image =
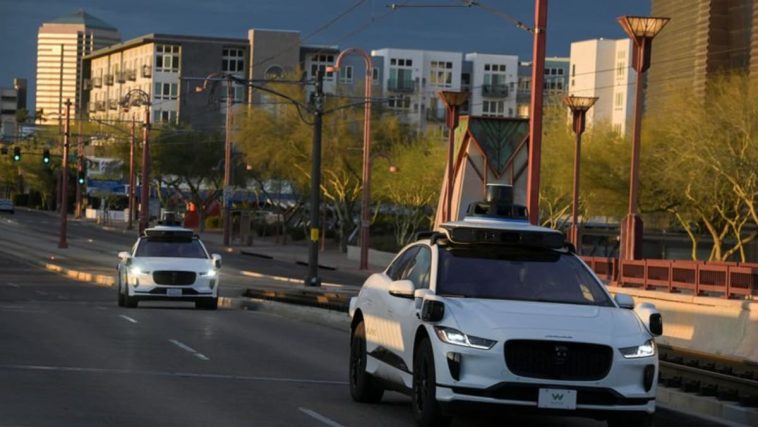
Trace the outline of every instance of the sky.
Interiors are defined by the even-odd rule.
[[[118,29],[125,40],[151,33],[247,38],[247,30],[252,28],[299,30],[304,44],[337,45],[342,48],[359,47],[368,50],[388,47],[518,55],[520,60],[531,60],[532,35],[514,25],[514,19],[532,27],[534,23],[534,2],[530,0],[480,0],[480,7],[438,7],[464,4],[460,0],[101,0],[0,0],[0,87],[11,87],[14,77],[28,78],[29,84],[28,103],[34,107],[37,31],[42,23],[82,9]],[[547,56],[569,56],[570,42],[598,38],[625,38],[624,34],[615,19],[623,15],[649,15],[651,0],[548,0]],[[392,3],[413,7],[389,8]]]

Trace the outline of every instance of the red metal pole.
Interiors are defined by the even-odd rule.
[[[527,204],[530,223],[538,224],[539,218],[540,157],[541,151],[543,92],[547,15],[547,0],[535,0],[535,18],[533,52],[532,85],[530,108],[529,139],[527,193]]]
[[[141,179],[142,183],[141,192],[139,229],[140,235],[148,227],[149,221],[149,190],[150,164],[149,143],[148,139],[150,123],[150,105],[148,101],[145,105],[144,119],[143,136],[142,175]]]
[[[134,192],[135,183],[135,119],[133,115],[130,132],[130,143],[129,166],[129,182],[128,205],[128,222],[127,229],[132,230],[133,228],[133,220],[135,208],[135,190]]]
[[[363,154],[363,170],[362,177],[363,183],[361,209],[361,233],[360,237],[361,241],[360,270],[368,270],[368,254],[370,234],[370,217],[369,213],[370,207],[371,167],[371,102],[372,92],[373,70],[370,56],[363,51],[363,57],[366,68],[364,98],[365,96],[364,113]]]
[[[234,92],[231,75],[227,75],[226,121],[225,126],[225,159],[224,182],[223,207],[223,242],[224,246],[230,246],[231,234],[231,199],[232,177],[232,105]],[[198,208],[202,209],[202,206]]]
[[[578,220],[579,186],[580,178],[581,146],[581,137],[584,126],[585,111],[573,111],[573,116],[575,136],[575,148],[574,159],[573,182],[572,209],[571,219],[572,218],[570,228],[569,237],[577,252],[577,254],[581,254],[580,239]]]
[[[67,248],[67,208],[68,210],[67,201],[68,157],[70,126],[70,109],[71,105],[70,98],[67,98],[66,104],[63,140],[63,148],[61,180],[61,206],[60,229],[58,248]]]
[[[453,176],[454,169],[453,165],[454,157],[454,130],[456,126],[456,121],[457,107],[453,105],[447,105],[447,125],[449,133],[448,137],[447,164],[447,181],[445,198],[446,200],[446,208],[444,218],[445,223],[452,220],[452,191],[454,183]]]

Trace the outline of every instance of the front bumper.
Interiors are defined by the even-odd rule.
[[[146,275],[129,277],[128,282],[128,292],[131,297],[136,297],[141,300],[170,300],[197,301],[218,297],[218,277],[211,278],[200,276],[190,285],[159,285],[153,282],[150,277]]]

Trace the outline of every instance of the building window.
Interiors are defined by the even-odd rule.
[[[222,50],[222,72],[245,72],[244,61],[244,49],[226,48]]]
[[[483,94],[486,96],[507,96],[506,69],[506,64],[485,64],[484,67],[485,72],[483,79],[484,89]]]
[[[574,63],[572,66],[572,77],[575,77],[576,73],[576,66]]]
[[[155,82],[153,94],[155,99],[166,100],[176,100],[178,91],[178,83],[167,83]]]
[[[560,68],[558,69],[557,70],[557,74],[559,75],[563,75],[564,73],[564,69]]]
[[[153,111],[153,123],[159,124],[166,123],[176,123],[177,115],[176,111],[162,110],[157,109]]]
[[[394,91],[401,91],[406,92],[415,90],[415,86],[413,80],[412,70],[411,66],[412,62],[410,59],[400,59],[392,58],[390,61],[389,90]]]
[[[430,68],[430,84],[439,87],[452,87],[452,72],[453,64],[452,62],[438,61],[431,61]]]
[[[353,81],[353,67],[351,66],[345,66],[340,68],[339,73],[339,82],[342,83],[352,83]]]
[[[180,49],[178,45],[156,45],[155,66],[155,71],[172,72],[179,72],[179,55]]]
[[[394,66],[407,67],[411,67],[412,65],[412,60],[410,59],[405,59],[391,58],[390,61],[390,65]]]
[[[616,93],[615,98],[614,105],[616,109],[622,109],[622,108],[624,104],[624,94],[622,93]]]
[[[377,81],[379,78],[379,72],[378,68],[373,68],[372,71],[372,77],[374,81]]]
[[[625,70],[626,66],[626,62],[622,59],[617,61],[616,70],[616,75],[619,79],[624,77]]]
[[[334,55],[320,54],[316,54],[311,57],[311,67],[310,72],[312,78],[316,78],[318,72],[323,72],[326,80],[333,80],[334,76],[334,72],[326,72],[326,67],[334,65]]]
[[[482,111],[483,115],[488,116],[503,116],[505,111],[505,102],[501,100],[502,101],[489,101],[485,100],[482,104]]]
[[[411,101],[410,97],[401,95],[399,96],[392,96],[388,97],[388,107],[392,109],[405,110],[410,110]]]
[[[277,65],[274,65],[267,68],[265,73],[264,74],[264,78],[267,80],[274,80],[282,78],[284,75],[284,71],[282,67]]]

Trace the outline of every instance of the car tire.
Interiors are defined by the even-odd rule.
[[[218,306],[218,298],[216,297],[217,298],[212,298],[205,300],[199,300],[195,302],[195,307],[198,309],[212,310],[216,310]]]
[[[367,355],[364,323],[361,319],[352,332],[351,337],[349,367],[349,383],[351,396],[354,401],[364,403],[377,403],[382,399],[384,390],[376,381],[372,375],[366,372]]]
[[[118,293],[118,306],[123,308],[126,304],[124,293],[124,289],[123,285],[119,282],[117,287]]]
[[[630,413],[621,413],[610,418],[606,421],[609,427],[652,427],[653,414],[634,412]]]
[[[127,287],[125,287],[124,290],[124,299],[125,307],[130,308],[136,308],[138,305],[138,298],[136,297],[129,296]]]
[[[428,338],[422,338],[414,351],[413,372],[412,403],[413,414],[418,426],[422,427],[441,426],[446,426],[450,424],[451,418],[443,415],[439,404],[436,399],[436,376],[433,351]]]

